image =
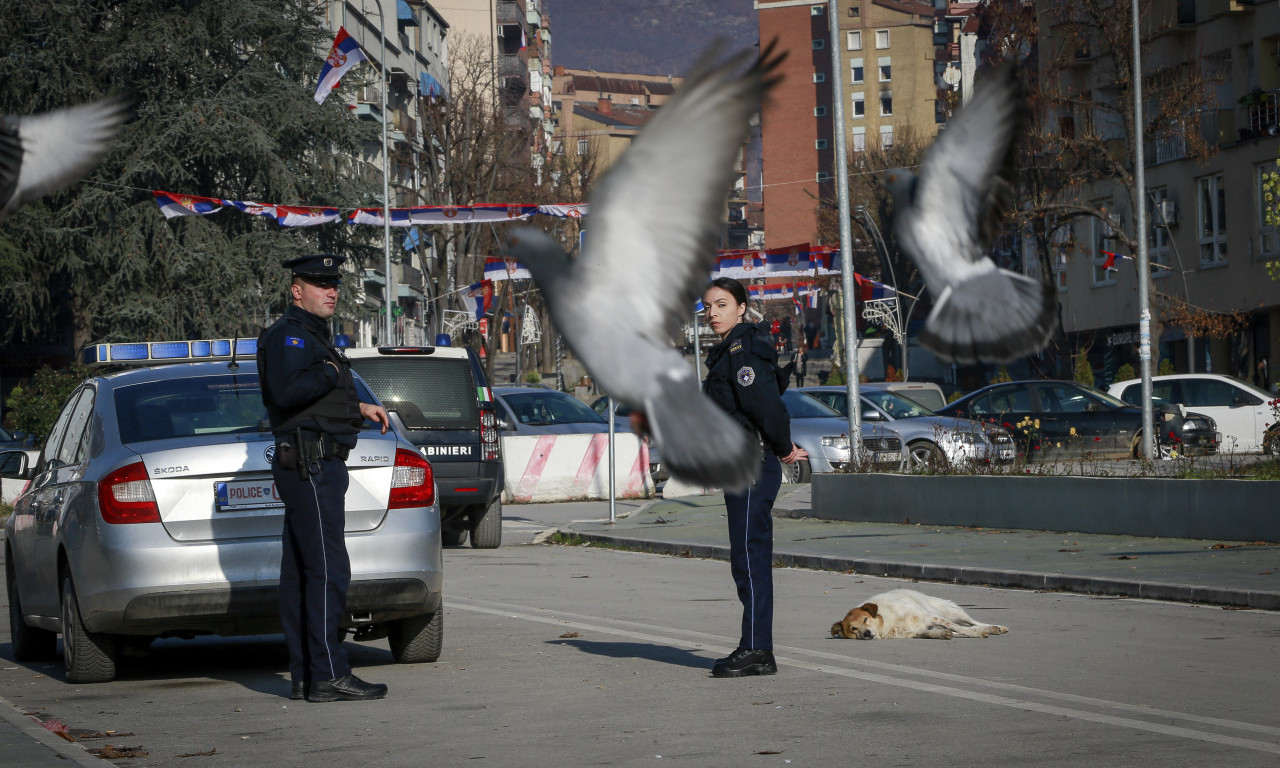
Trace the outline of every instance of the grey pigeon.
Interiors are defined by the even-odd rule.
[[[0,222],[25,202],[60,190],[79,180],[96,166],[127,115],[127,102],[122,99],[109,99],[36,115],[0,117]]]
[[[632,409],[644,413],[672,475],[706,486],[741,490],[754,482],[760,466],[761,444],[701,393],[694,370],[672,346],[670,331],[686,320],[708,282],[737,158],[749,132],[749,118],[759,111],[764,94],[777,82],[776,67],[780,60],[768,47],[749,69],[755,50],[743,49],[723,60],[719,43],[698,62],[670,101],[649,121],[623,156],[592,188],[583,250],[574,260],[547,233],[526,227],[511,232],[507,253],[527,266],[546,298],[552,321],[604,391]]]
[[[1039,351],[1048,343],[1055,327],[1057,293],[1051,284],[997,267],[988,255],[1001,198],[1010,193],[1005,173],[1010,164],[1013,143],[1021,115],[1020,90],[1012,67],[1007,65],[980,82],[970,102],[947,125],[925,154],[918,176],[904,169],[885,174],[886,187],[894,196],[893,232],[901,248],[914,259],[934,302],[919,341],[942,359],[961,363],[1010,361]]]

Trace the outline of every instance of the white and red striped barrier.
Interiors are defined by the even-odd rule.
[[[504,502],[513,503],[545,502],[609,498],[608,434],[565,434],[536,436],[507,436],[502,438],[505,479]],[[648,445],[631,433],[615,433],[615,492],[617,498],[644,498],[653,494],[654,486],[649,471]]]

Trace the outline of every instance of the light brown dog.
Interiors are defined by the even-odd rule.
[[[849,611],[845,617],[831,626],[831,635],[835,637],[869,640],[874,639],[908,638],[950,639],[954,637],[985,637],[1008,632],[1008,628],[1000,625],[979,623],[954,602],[926,595],[913,590],[898,589],[875,595],[861,605]]]

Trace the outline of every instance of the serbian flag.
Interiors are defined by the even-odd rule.
[[[276,206],[278,225],[286,227],[299,227],[312,226],[339,221],[342,215],[337,208],[320,207],[284,206]]]
[[[360,224],[384,226],[383,208],[360,208],[347,215],[349,224]],[[416,209],[404,208],[390,208],[390,226],[397,227],[408,227],[415,223],[422,223],[411,220],[411,212]]]
[[[585,203],[579,204],[554,204],[538,206],[538,212],[545,215],[566,218],[580,218],[586,216],[589,209],[589,205]]]
[[[262,216],[275,219],[277,215],[276,210],[276,206],[249,201],[242,201],[225,199],[220,201],[225,205],[233,207],[245,214],[250,215]]]
[[[208,215],[219,211],[223,206],[223,201],[218,198],[179,194],[161,191],[153,191],[154,198],[161,211],[167,219],[181,216],[200,215]]]
[[[1107,258],[1103,266],[1105,270],[1115,270],[1119,269],[1115,265],[1116,259],[1132,260],[1131,256],[1123,255],[1119,255],[1113,252],[1104,250],[1100,250],[1100,253],[1104,254]]]
[[[489,257],[485,261],[484,275],[486,279],[496,281],[505,280],[532,279],[531,274],[527,268],[514,259]]]
[[[330,52],[321,71],[314,98],[318,104],[322,104],[332,90],[336,88],[340,80],[352,66],[367,58],[356,40],[349,35],[344,27],[340,27]]]
[[[858,290],[858,298],[863,301],[875,299],[886,299],[896,297],[897,293],[895,289],[882,283],[866,278],[859,274],[855,274],[855,278]]]
[[[489,280],[484,280],[472,285],[462,291],[461,298],[466,310],[478,320],[483,320],[491,308],[493,301],[493,282]]]

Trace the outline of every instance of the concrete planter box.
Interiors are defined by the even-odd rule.
[[[1039,530],[1177,538],[1280,542],[1280,481],[1198,480],[1158,478],[1125,478],[982,476],[919,476],[884,474],[821,474],[812,476],[812,515],[818,519]]]

